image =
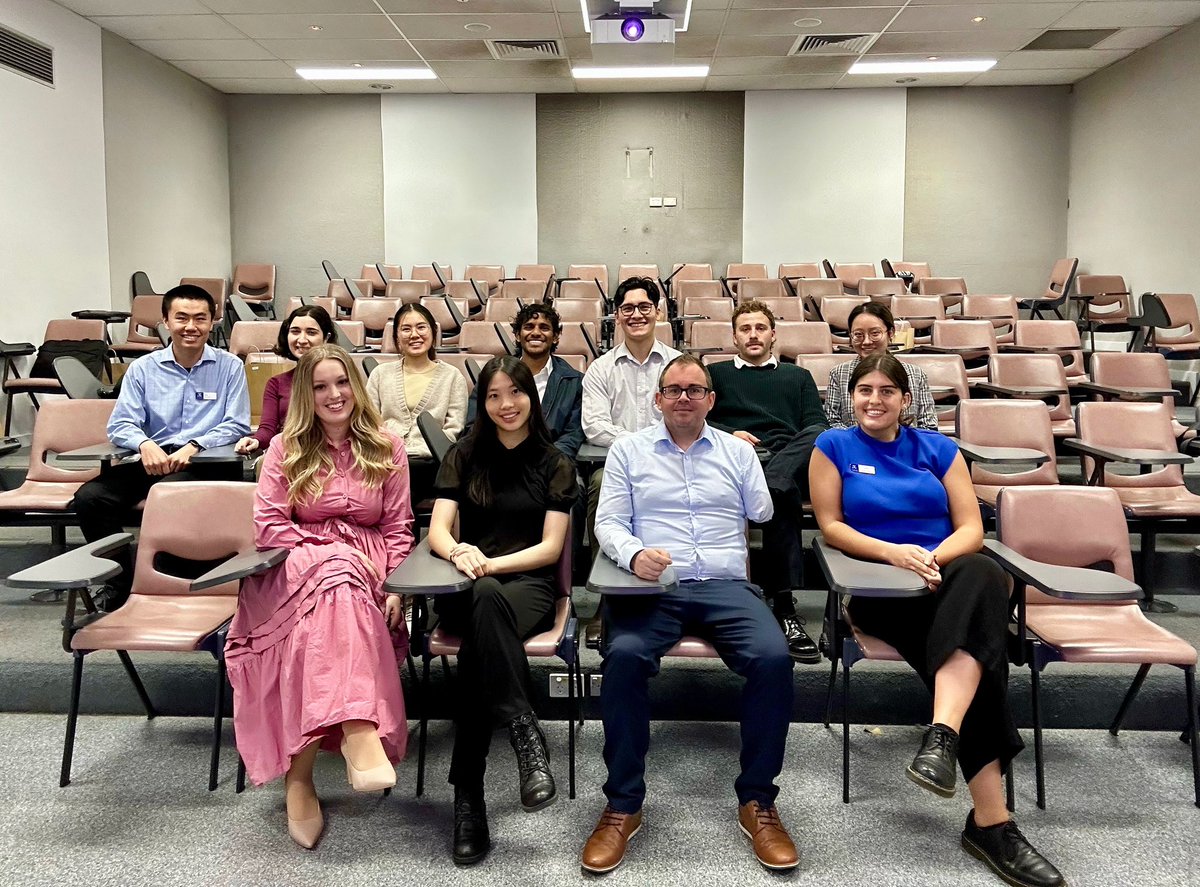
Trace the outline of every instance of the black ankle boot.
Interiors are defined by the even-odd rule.
[[[482,789],[471,791],[462,789],[456,786],[454,802],[454,838],[452,856],[455,864],[462,866],[475,864],[483,859],[489,851],[491,844],[484,800]]]
[[[536,811],[548,806],[556,800],[556,787],[549,765],[545,738],[534,713],[526,713],[508,722],[510,741],[517,757],[519,771],[521,802],[524,809],[528,812]]]

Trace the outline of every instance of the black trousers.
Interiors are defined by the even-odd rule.
[[[488,751],[494,728],[533,710],[529,701],[530,673],[523,645],[524,640],[551,627],[558,593],[553,578],[515,574],[508,577],[480,577],[468,591],[435,599],[434,606],[442,626],[463,639],[458,660],[456,732],[449,778],[450,784],[469,789],[482,789]]]
[[[978,688],[963,720],[957,759],[967,782],[989,763],[998,760],[1003,770],[1024,746],[1012,716],[1007,694],[1008,676],[1007,640],[1010,604],[1007,578],[999,566],[983,554],[972,554],[955,559],[942,570],[943,581],[935,593],[918,598],[853,598],[848,610],[856,627],[894,646],[933,692],[935,674],[956,650],[963,649],[983,666]]]
[[[84,484],[75,494],[71,507],[79,517],[80,527],[86,540],[91,542],[122,531],[137,504],[146,498],[151,487],[160,482],[233,480],[242,480],[242,461],[227,462],[193,463],[181,471],[161,476],[149,476],[140,462],[115,465],[103,470],[98,477]],[[122,565],[123,571],[108,582],[117,590],[128,591],[132,583],[132,564],[128,548],[111,557]]]
[[[823,425],[810,425],[776,449],[764,466],[764,473],[774,506],[774,517],[763,526],[764,572],[758,578],[777,616],[795,615],[795,607],[790,590],[803,587],[803,547],[801,528],[803,503],[808,500],[808,467],[816,437],[827,428]]]

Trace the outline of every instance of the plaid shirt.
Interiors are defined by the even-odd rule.
[[[853,428],[857,423],[853,415],[852,401],[848,392],[849,378],[861,359],[857,358],[837,366],[830,373],[825,403],[825,412],[832,428]],[[911,364],[903,363],[908,376],[912,399],[901,418],[910,420],[913,427],[937,431],[938,423],[935,405],[927,377],[923,370]]]

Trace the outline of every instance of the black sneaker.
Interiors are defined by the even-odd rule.
[[[909,778],[918,785],[945,798],[953,797],[956,790],[958,733],[943,724],[933,724],[926,731],[919,751],[906,771]]]
[[[803,627],[805,623],[803,618],[793,614],[777,617],[785,636],[790,656],[792,660],[800,663],[811,664],[819,663],[821,659],[820,651],[812,639],[808,636]]]
[[[485,804],[482,790],[466,790],[456,786],[454,802],[454,830],[452,856],[455,864],[462,866],[475,864],[483,859],[490,850],[491,844]]]
[[[1012,820],[993,826],[982,828],[975,825],[973,809],[968,818],[961,839],[962,846],[968,853],[986,864],[1005,882],[1016,887],[1065,887],[1066,882],[1061,873],[1030,844]]]

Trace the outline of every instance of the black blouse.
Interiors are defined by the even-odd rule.
[[[456,501],[459,513],[459,540],[476,545],[488,557],[502,556],[534,546],[542,541],[546,511],[570,512],[579,496],[575,468],[571,460],[554,446],[544,447],[531,438],[509,450],[501,447],[491,467],[492,504],[485,508],[468,497],[467,490],[473,471],[480,470],[470,464],[466,454],[470,439],[461,440],[450,450],[440,466],[435,486],[435,497]],[[554,567],[548,567],[535,573],[551,573]]]

